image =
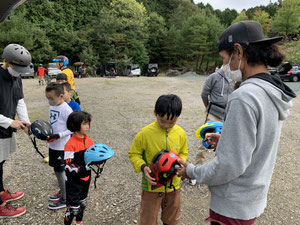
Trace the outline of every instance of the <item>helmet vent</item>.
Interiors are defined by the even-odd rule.
[[[101,153],[100,157],[104,157],[103,153],[102,155]]]
[[[20,54],[23,54],[23,52],[22,50]]]
[[[105,151],[101,150],[98,152],[105,153]]]
[[[163,166],[168,162],[168,158],[166,159],[165,160],[162,165]]]
[[[15,50],[18,50],[20,48],[15,48]]]

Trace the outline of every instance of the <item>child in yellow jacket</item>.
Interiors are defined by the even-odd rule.
[[[162,150],[165,149],[176,152],[184,161],[186,161],[188,153],[187,139],[185,131],[180,126],[176,125],[177,120],[181,113],[182,107],[181,99],[175,95],[172,94],[168,95],[162,95],[156,101],[154,113],[156,121],[141,129],[134,139],[128,154],[130,160],[136,172],[143,172],[142,183],[142,192],[140,214],[139,225],[153,225],[157,224],[157,220],[159,209],[162,208],[161,219],[165,225],[173,225],[180,222],[180,177],[175,176],[172,181],[175,189],[168,186],[166,188],[166,193],[164,195],[165,187],[161,186],[152,190],[151,186],[156,185],[157,184],[155,178],[151,177],[150,165],[154,156]],[[163,204],[163,199],[165,196],[167,200],[167,204]]]

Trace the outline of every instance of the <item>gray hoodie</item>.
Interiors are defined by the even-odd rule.
[[[231,94],[233,90],[234,82],[229,79],[224,73],[222,69],[220,69],[208,77],[203,87],[201,95],[203,102],[208,103],[213,103],[205,109],[207,112],[209,108],[209,113],[223,120],[225,115],[225,108],[228,100],[228,96]]]
[[[187,174],[191,179],[196,179],[198,183],[207,184],[211,193],[210,208],[218,214],[232,218],[247,220],[260,216],[262,214],[267,203],[267,195],[275,163],[280,135],[283,121],[289,116],[289,110],[292,106],[291,99],[296,95],[276,77],[266,74],[259,74],[245,80],[239,88],[230,95],[226,111],[226,117],[216,151],[216,157],[211,161],[203,165],[196,166],[190,163],[187,168]]]

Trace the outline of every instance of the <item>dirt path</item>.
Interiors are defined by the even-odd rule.
[[[140,198],[140,183],[141,175],[135,173],[128,159],[127,154],[133,139],[139,129],[154,121],[153,110],[156,99],[162,94],[171,93],[179,95],[183,102],[183,111],[178,124],[184,128],[188,136],[189,154],[189,161],[194,161],[199,142],[194,136],[194,131],[200,126],[204,119],[204,108],[201,103],[200,96],[203,80],[187,80],[175,78],[159,77],[149,78],[145,77],[133,78],[118,78],[114,79],[98,78],[76,79],[76,88],[79,92],[82,103],[82,109],[91,113],[93,117],[90,136],[95,143],[100,142],[105,143],[115,150],[115,155],[107,164],[101,177],[98,181],[97,190],[91,184],[88,200],[88,205],[84,220],[86,225],[107,224],[135,224],[138,219],[138,214]],[[53,171],[32,149],[31,141],[20,131],[18,137],[19,151],[5,163],[5,186],[13,191],[21,190],[25,192],[24,199],[12,203],[16,206],[25,206],[28,210],[24,216],[14,219],[0,219],[0,224],[10,225],[23,224],[29,225],[40,224],[62,224],[64,212],[66,210],[51,211],[47,209],[49,195],[55,193],[58,189]],[[256,224],[264,225],[277,224],[300,224],[300,187],[299,183],[300,163],[300,139],[299,135],[300,129],[300,98],[294,100],[294,106],[289,120],[284,123],[276,166],[271,185],[268,200],[268,206],[264,214],[258,220]],[[202,221],[208,216],[208,207],[209,193],[205,185],[191,187],[184,182],[182,189],[182,225],[206,224]],[[38,119],[47,119],[48,104],[44,94],[44,87],[37,85],[37,79],[33,80],[24,80],[23,84],[25,94],[25,98],[31,121]],[[39,142],[39,149],[47,155],[47,148],[45,143]]]

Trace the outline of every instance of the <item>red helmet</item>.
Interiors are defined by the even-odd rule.
[[[151,176],[155,178],[157,183],[155,187],[161,187],[159,186],[165,185],[170,182],[172,178],[176,175],[176,166],[177,166],[181,167],[177,160],[181,159],[178,154],[172,151],[164,150],[162,150],[154,156],[150,166],[151,172]]]

